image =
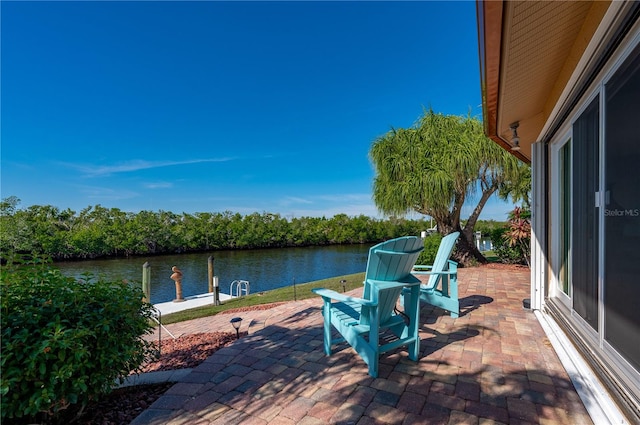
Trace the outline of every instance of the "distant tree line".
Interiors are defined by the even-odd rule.
[[[35,205],[19,209],[20,200],[13,196],[0,201],[0,253],[4,259],[12,253],[25,253],[49,257],[55,260],[164,254],[208,251],[213,250],[269,248],[347,244],[374,243],[399,236],[418,235],[430,225],[428,221],[399,218],[377,219],[362,215],[351,217],[340,213],[331,218],[317,217],[285,218],[278,214],[266,213],[256,213],[245,215],[229,212],[174,213],[166,211],[142,211],[135,213],[123,211],[117,208],[106,208],[99,205],[86,207],[78,213],[70,209],[61,210],[56,207]]]

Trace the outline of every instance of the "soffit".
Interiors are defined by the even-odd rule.
[[[491,1],[478,3],[485,13],[479,13],[479,21],[481,50],[487,53],[480,60],[486,71],[482,84],[485,89],[483,104],[494,116],[484,117],[494,121],[484,125],[488,135],[507,149],[512,136],[510,128],[510,123],[519,122],[518,134],[520,138],[522,150],[515,155],[529,162],[531,158],[531,144],[535,142],[551,111],[574,70],[608,6],[608,2],[570,1],[551,1],[547,2],[521,1],[501,2],[502,12],[500,16],[490,14]],[[499,46],[487,35],[495,33],[496,27],[501,28]],[[490,72],[491,68],[498,68],[499,72]]]

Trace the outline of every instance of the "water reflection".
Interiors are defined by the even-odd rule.
[[[208,292],[208,256],[214,256],[214,275],[219,277],[221,292],[228,294],[232,280],[241,279],[249,281],[252,293],[274,289],[297,283],[302,283],[342,275],[363,272],[366,266],[369,245],[315,247],[236,251],[218,251],[207,253],[187,254],[121,259],[91,260],[79,262],[59,262],[55,264],[65,275],[80,277],[83,273],[90,272],[113,281],[127,280],[140,283],[142,279],[142,266],[147,260],[151,268],[151,303],[171,301],[175,298],[175,283],[170,279],[172,266],[178,266],[183,273],[182,289],[184,297]]]

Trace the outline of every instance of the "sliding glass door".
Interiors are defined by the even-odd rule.
[[[598,330],[598,311],[599,293],[598,289],[599,217],[596,200],[599,184],[599,96],[596,96],[573,124],[572,181],[572,209],[573,213],[571,217],[572,240],[571,247],[571,275],[574,311],[582,317],[594,330]]]
[[[640,368],[640,184],[640,46],[640,44],[605,85],[605,182],[604,239],[604,339],[628,361],[636,370]]]
[[[640,370],[640,77],[640,45],[636,45],[624,61],[603,82],[578,113],[553,151],[554,169],[553,179],[557,184],[554,194],[556,231],[553,238],[556,285],[552,296],[570,309],[572,317],[580,324],[592,341],[629,364],[636,371]]]

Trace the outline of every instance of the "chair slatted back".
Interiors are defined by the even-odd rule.
[[[455,246],[457,240],[461,232],[453,232],[442,239],[432,267],[430,271],[437,272],[446,271],[448,268],[448,261]],[[429,279],[425,287],[428,290],[432,289],[436,287],[441,277],[439,274],[432,274]]]
[[[407,236],[383,242],[370,248],[365,277],[363,298],[371,300],[372,294],[372,287],[371,280],[394,282],[413,282],[414,278],[411,272],[420,253],[423,249],[423,240],[414,236]],[[402,288],[398,288],[390,291],[386,291],[382,297],[378,299],[378,310],[381,324],[391,317]],[[369,324],[368,308],[363,308],[360,320],[360,324]]]

